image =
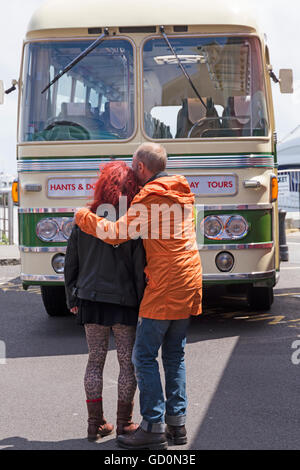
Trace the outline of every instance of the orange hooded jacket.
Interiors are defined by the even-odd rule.
[[[76,214],[76,223],[84,232],[99,238],[112,245],[120,244],[132,238],[142,237],[146,254],[147,264],[145,271],[147,283],[139,313],[140,317],[162,320],[176,320],[188,318],[192,315],[198,316],[202,311],[202,266],[197,246],[193,215],[194,196],[191,192],[188,182],[182,175],[161,177],[146,184],[136,196],[126,214],[116,222],[112,222],[104,218],[99,217],[87,209],[80,209]]]

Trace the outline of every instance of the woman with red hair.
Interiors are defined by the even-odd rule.
[[[113,246],[83,232],[76,225],[72,231],[68,244],[65,262],[65,283],[68,308],[77,315],[78,323],[84,325],[89,351],[89,357],[84,379],[88,417],[88,439],[94,441],[113,432],[113,425],[106,421],[103,414],[102,392],[103,388],[103,369],[109,345],[110,330],[114,335],[120,369],[118,381],[117,435],[134,432],[138,426],[132,422],[133,400],[136,389],[136,380],[131,359],[139,307],[144,292],[145,282],[144,276],[145,254],[141,239],[131,240],[121,245]],[[123,162],[112,162],[105,165],[95,186],[94,197],[89,209],[100,216],[110,219],[121,216],[119,204],[120,196],[127,197],[127,207],[123,206],[125,213],[139,189],[135,173]]]

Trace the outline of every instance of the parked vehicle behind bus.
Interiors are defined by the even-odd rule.
[[[196,217],[199,248],[202,260],[204,286],[223,284],[234,290],[245,290],[251,307],[269,309],[273,300],[273,290],[279,270],[276,143],[271,80],[279,81],[272,70],[268,48],[255,20],[244,10],[233,10],[224,2],[208,2],[204,7],[202,2],[191,0],[184,4],[176,0],[144,2],[117,0],[109,4],[101,0],[91,0],[85,4],[77,0],[52,1],[41,6],[31,19],[24,43],[20,77],[17,83],[19,90],[19,109],[17,153],[19,180],[19,228],[23,286],[40,285],[45,306],[49,315],[61,315],[67,313],[64,294],[64,257],[75,208],[84,206],[89,199],[100,165],[113,159],[131,162],[133,152],[144,141],[161,142],[169,152],[168,172],[185,174],[196,197]],[[283,92],[292,92],[291,71],[285,70],[280,73],[280,85]]]

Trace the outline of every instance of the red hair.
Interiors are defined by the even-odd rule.
[[[108,163],[99,168],[101,172],[98,181],[96,182],[93,201],[90,205],[90,210],[95,213],[96,213],[98,207],[102,204],[111,204],[115,207],[117,207],[119,203],[119,198],[122,196],[127,196],[127,205],[130,205],[134,197],[139,191],[139,185],[135,174],[131,168],[122,161]]]

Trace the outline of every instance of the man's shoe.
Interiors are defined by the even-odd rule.
[[[187,438],[186,429],[184,425],[182,426],[175,426],[167,425],[166,434],[167,439],[173,444],[176,445],[183,445],[187,443]]]
[[[126,435],[122,435],[118,436],[117,441],[120,447],[127,449],[134,449],[132,450],[140,449],[159,450],[168,448],[168,444],[165,433],[153,433],[144,431],[140,426],[134,433]]]

